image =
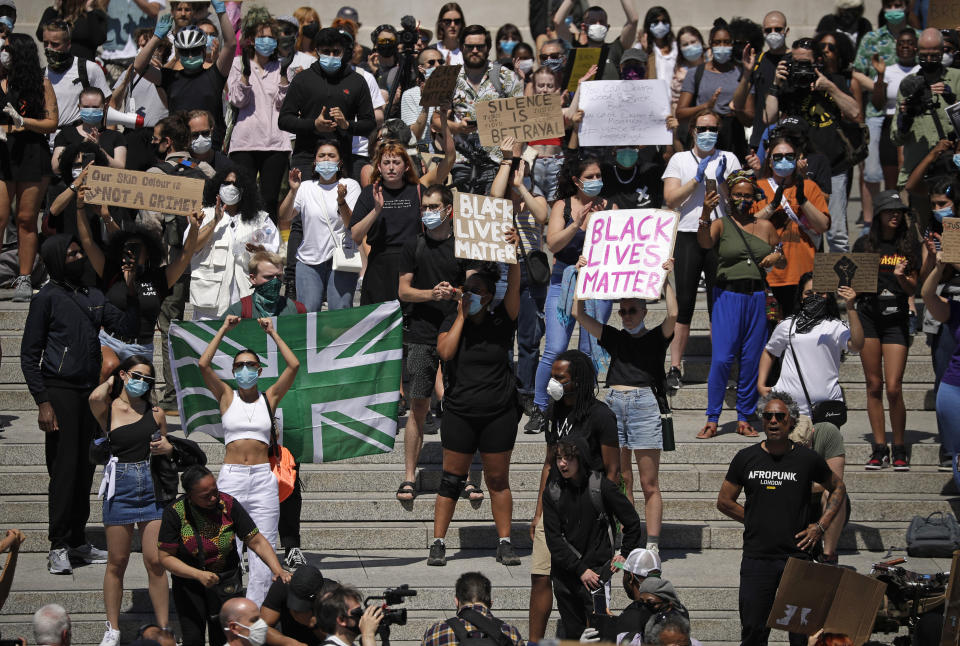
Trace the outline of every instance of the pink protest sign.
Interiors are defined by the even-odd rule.
[[[661,265],[672,256],[679,217],[677,212],[660,209],[630,209],[592,213],[589,220],[582,254],[587,258],[588,264],[577,273],[576,297],[609,300],[625,298],[659,299],[666,274]]]

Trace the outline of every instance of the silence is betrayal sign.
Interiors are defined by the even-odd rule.
[[[159,173],[151,173],[95,166],[91,166],[86,177],[85,185],[93,189],[86,199],[88,203],[148,210],[186,216],[202,210],[204,181],[199,179],[180,177]]]
[[[457,192],[454,201],[454,225],[455,257],[483,261],[502,262],[512,264],[516,264],[516,247],[506,242],[504,237],[507,230],[513,226],[513,206],[511,200]]]
[[[476,106],[477,124],[480,141],[483,146],[498,146],[508,137],[513,137],[518,143],[564,136],[564,129],[561,94],[539,94],[530,96],[517,97],[478,102]]]
[[[624,298],[659,299],[666,275],[661,265],[672,257],[679,217],[678,212],[662,209],[626,209],[592,213],[588,224],[582,253],[589,263],[577,273],[576,297],[611,300]]]

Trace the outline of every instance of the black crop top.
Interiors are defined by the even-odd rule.
[[[120,463],[130,463],[144,461],[150,458],[150,444],[152,434],[160,429],[154,417],[152,408],[148,406],[143,416],[135,422],[115,428],[109,434],[111,454],[116,457]]]

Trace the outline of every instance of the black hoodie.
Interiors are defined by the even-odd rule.
[[[318,142],[322,139],[337,139],[341,157],[349,158],[352,148],[352,136],[368,136],[377,126],[367,81],[346,62],[336,74],[328,74],[322,70],[318,61],[298,74],[291,81],[278,116],[278,125],[281,129],[297,135],[292,157],[308,161],[314,158]],[[313,124],[325,106],[326,116],[331,119],[330,110],[335,107],[339,107],[350,126],[345,130],[338,129],[329,133],[319,133]]]
[[[130,298],[126,313],[109,304],[100,290],[69,284],[63,276],[67,249],[76,239],[70,234],[58,234],[47,239],[39,251],[50,276],[50,281],[40,289],[31,302],[25,326],[21,347],[21,369],[30,392],[38,405],[48,401],[47,386],[83,390],[88,390],[97,386],[102,357],[98,333],[103,324],[128,336],[137,335],[138,313],[135,298]]]

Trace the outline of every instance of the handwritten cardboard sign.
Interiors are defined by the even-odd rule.
[[[88,203],[148,210],[185,216],[201,210],[202,204],[204,181],[199,179],[178,177],[160,173],[153,173],[92,166],[87,174],[85,185],[93,189],[86,199]]]
[[[582,253],[589,263],[577,273],[576,298],[614,299],[629,298],[659,299],[666,274],[661,265],[672,256],[680,216],[677,212],[663,209],[626,209],[592,213],[588,224]]]
[[[813,289],[818,292],[833,293],[841,286],[850,286],[858,293],[877,293],[877,285],[880,255],[876,253],[817,253],[814,257],[813,282]]]
[[[642,80],[590,81],[581,84],[579,106],[585,112],[579,131],[580,146],[667,145],[672,144],[673,136],[666,126],[666,119],[671,111],[670,88],[665,80]]]
[[[420,103],[420,107],[428,107],[439,106],[450,102],[455,88],[461,65],[442,65],[435,68],[426,80],[422,89]]]
[[[475,260],[499,262],[516,264],[516,247],[506,242],[504,236],[506,231],[513,226],[513,208],[511,200],[457,192],[454,201],[454,225],[455,257]]]
[[[847,570],[790,557],[784,570],[767,623],[767,627],[807,635],[813,634],[822,628],[827,632],[842,633],[850,636],[856,646],[861,646],[869,637],[887,586],[883,581]]]
[[[483,146],[498,146],[506,137],[514,137],[518,143],[564,136],[564,127],[561,102],[562,96],[554,94],[540,94],[529,96],[508,98],[476,103],[477,124],[480,141]]]
[[[960,218],[944,218],[942,221],[943,228],[941,240],[941,248],[943,261],[949,263],[960,263]]]
[[[571,49],[568,55],[568,61],[564,71],[564,84],[567,91],[575,92],[582,77],[589,71],[590,67],[594,65],[598,65],[596,79],[602,78],[603,68],[603,63],[607,58],[608,47],[605,45],[599,48],[585,47]]]

